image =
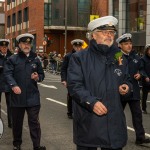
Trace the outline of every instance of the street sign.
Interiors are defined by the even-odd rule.
[[[47,41],[43,41],[43,44],[44,46],[47,45]]]
[[[90,15],[90,21],[91,21],[100,17],[99,15]]]
[[[82,49],[85,49],[88,45],[84,40],[83,46],[82,44]]]

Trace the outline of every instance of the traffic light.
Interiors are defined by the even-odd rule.
[[[49,36],[47,39],[47,46],[50,46],[53,42],[53,40],[50,40]]]

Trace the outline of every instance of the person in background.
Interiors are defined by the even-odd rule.
[[[44,52],[42,59],[44,67],[45,70],[48,64],[48,55],[45,53]]]
[[[116,31],[116,26],[118,21],[115,17],[111,16],[103,16],[105,17],[98,18],[92,21],[88,24],[88,28],[90,37],[89,42],[89,47],[82,51],[72,54],[71,58],[69,62],[68,70],[67,75],[67,86],[70,94],[73,100],[73,134],[74,142],[77,146],[77,150],[97,150],[98,146],[103,150],[121,150],[126,145],[127,141],[127,130],[124,112],[121,103],[120,95],[127,96],[132,88],[127,71],[127,65],[122,63],[121,57],[117,58],[114,56],[120,52],[120,51],[114,44],[113,45]]]
[[[57,56],[57,52],[55,51],[51,52],[50,51],[49,58],[50,64],[52,71],[53,74],[57,73],[56,72],[57,63],[55,59]]]
[[[144,68],[145,73],[142,79],[142,110],[144,114],[147,114],[147,102],[148,94],[150,91],[150,44],[148,44],[145,46],[145,50],[144,55],[141,59],[142,63],[142,65]]]
[[[115,41],[119,44],[119,46],[123,54],[123,59],[127,59],[126,60],[128,64],[128,69],[131,79],[133,87],[133,90],[130,96],[127,98],[122,99],[122,105],[124,110],[126,106],[126,104],[129,104],[129,107],[131,111],[132,117],[133,126],[135,130],[136,135],[136,139],[135,144],[139,145],[145,143],[150,143],[150,139],[146,138],[145,137],[145,132],[143,127],[142,118],[142,113],[140,103],[140,92],[139,81],[144,73],[144,69],[141,63],[140,58],[135,51],[135,50],[132,49],[132,36],[130,33],[126,33],[122,35]]]
[[[0,39],[0,104],[1,102],[2,93],[4,92],[5,94],[7,108],[7,112],[8,126],[10,128],[12,128],[12,122],[11,109],[10,105],[11,101],[11,94],[10,92],[11,90],[7,82],[6,83],[6,79],[4,77],[4,72],[5,64],[7,60],[12,54],[9,50],[8,48],[9,44],[10,43],[8,39]]]
[[[71,59],[72,54],[78,51],[82,50],[82,46],[84,42],[83,40],[79,39],[75,39],[71,41],[71,44],[73,47],[72,51],[70,53],[66,54],[63,60],[62,66],[61,69],[61,81],[63,85],[67,88],[67,71],[69,63],[70,57]],[[67,98],[67,114],[69,119],[72,119],[72,112],[73,114],[72,109],[72,98],[69,93],[68,91]]]
[[[19,35],[16,37],[17,43],[18,41],[19,49],[18,54],[14,55],[11,56],[7,61],[5,67],[4,74],[7,81],[12,90],[11,94],[12,98],[11,100],[13,127],[12,125],[13,133],[13,146],[14,146],[13,150],[21,150],[22,138],[22,133],[23,123],[25,112],[27,112],[28,122],[29,128],[34,150],[46,150],[46,147],[40,145],[41,133],[41,131],[39,119],[39,114],[41,105],[40,102],[40,94],[38,89],[37,82],[42,82],[45,76],[42,68],[41,63],[37,56],[37,54],[33,52],[31,48],[34,37],[32,34],[26,33],[24,34]]]

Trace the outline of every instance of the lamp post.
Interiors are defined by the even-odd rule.
[[[66,55],[67,51],[67,0],[65,0],[65,42],[64,51],[64,55]]]

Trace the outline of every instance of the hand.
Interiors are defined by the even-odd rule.
[[[142,76],[138,73],[134,75],[134,78],[137,80],[139,80],[141,77]]]
[[[119,65],[123,65],[122,61],[123,61],[122,57],[121,55],[118,59],[118,61]]]
[[[146,77],[148,78],[145,78],[146,83],[147,82],[150,82],[150,78]]]
[[[65,81],[60,82],[66,87],[67,87],[67,82]]]
[[[119,92],[122,96],[123,95],[127,94],[129,90],[129,86],[127,84],[123,84],[119,86]]]
[[[16,86],[12,88],[12,91],[16,94],[21,94],[21,90],[19,86]]]
[[[36,72],[35,72],[31,74],[31,79],[34,79],[32,80],[38,81],[39,79],[38,73]]]
[[[102,103],[98,101],[99,102],[96,102],[93,108],[93,110],[96,114],[101,116],[102,115],[107,114],[107,109]]]

